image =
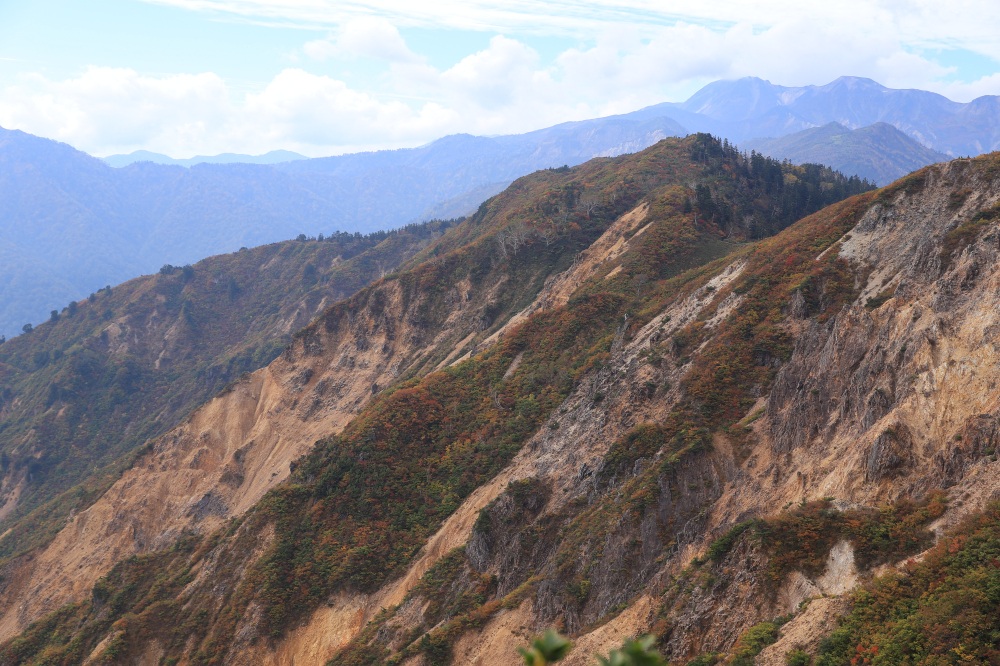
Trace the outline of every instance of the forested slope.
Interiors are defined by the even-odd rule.
[[[49,538],[70,512],[84,509],[117,477],[147,440],[175,426],[192,409],[244,374],[269,364],[291,341],[292,335],[330,304],[346,297],[410,259],[449,228],[450,223],[436,222],[371,235],[339,234],[326,238],[279,243],[210,258],[184,267],[164,266],[158,273],[101,290],[52,314],[50,321],[0,345],[0,535],[0,559],[26,551]]]

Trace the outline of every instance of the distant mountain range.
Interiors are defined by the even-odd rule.
[[[708,132],[738,142],[761,137],[777,137],[836,122],[852,130],[881,122],[889,124],[924,145],[949,156],[972,156],[1000,149],[1000,96],[984,96],[967,103],[957,103],[938,94],[925,91],[889,89],[867,78],[841,77],[823,86],[783,87],[758,78],[749,77],[733,81],[721,81],[709,84],[682,103],[668,103],[652,106],[625,116],[631,118],[669,116],[693,132]]]
[[[589,130],[597,135],[591,141],[607,140],[609,131],[621,133],[619,142],[608,149],[610,154],[633,152],[646,147],[642,134],[683,135],[694,132],[706,132],[743,144],[746,140],[778,137],[834,123],[853,130],[881,123],[890,125],[917,142],[948,157],[976,155],[1000,149],[1000,96],[984,96],[967,103],[958,103],[936,93],[913,89],[890,89],[868,78],[844,76],[822,86],[784,87],[756,77],[710,83],[682,103],[663,103],[617,116],[566,124],[526,134],[491,138],[478,137],[482,142],[495,141],[494,149],[523,151],[525,143],[550,141],[549,151],[560,142],[553,138]],[[273,164],[307,159],[292,151],[274,151],[258,156],[229,154],[178,159],[146,151],[137,151],[128,155],[113,155],[103,159],[110,165],[118,167],[140,161],[187,166],[202,163],[236,163]],[[353,163],[357,155],[320,159]],[[382,151],[365,155],[390,155],[401,151]],[[313,167],[299,165],[308,171]]]
[[[62,143],[0,128],[0,335],[14,336],[25,323],[40,323],[51,312],[104,286],[155,271],[165,263],[184,264],[212,255],[303,235],[314,236],[340,230],[366,232],[396,227],[421,219],[457,217],[468,213],[519,176],[544,168],[578,164],[599,155],[615,155],[644,148],[667,136],[685,134],[684,128],[667,118],[637,120],[610,118],[565,124],[523,135],[490,138],[461,135],[446,137],[421,148],[357,154],[276,164],[202,163],[187,168],[141,160],[118,169]]]
[[[176,159],[163,154],[143,150],[139,150],[128,154],[122,154],[112,155],[102,158],[104,162],[113,167],[119,168],[138,162],[151,162],[159,164],[172,165],[188,167],[203,163],[216,164],[232,164],[236,163],[259,164],[274,164],[291,161],[307,159],[305,155],[285,150],[275,150],[262,155],[251,155],[227,153],[211,156],[197,156],[185,159]]]
[[[743,142],[740,146],[779,159],[788,159],[797,165],[808,162],[825,164],[845,173],[857,175],[880,185],[885,185],[925,165],[948,160],[948,156],[922,145],[890,125],[881,122],[866,127],[851,130],[838,123],[830,123],[821,127],[808,129],[779,138],[755,139]]]
[[[627,114],[563,124],[525,134],[494,137],[452,135],[418,148],[305,159],[295,153],[278,151],[261,156],[225,155],[179,160],[144,152],[98,160],[63,144],[0,128],[0,335],[15,335],[24,323],[44,320],[50,312],[103,286],[156,270],[165,263],[184,264],[215,254],[307,234],[385,229],[432,217],[449,218],[467,214],[518,177],[539,169],[579,164],[594,157],[636,152],[667,137],[707,131],[743,146],[798,162],[819,162],[881,182],[949,155],[976,154],[1000,147],[1000,101],[986,96],[964,105],[925,91],[887,89],[868,79],[844,77],[824,86],[789,88],[752,78],[710,84],[685,102],[660,104]],[[780,143],[757,141],[761,137],[786,138]]]

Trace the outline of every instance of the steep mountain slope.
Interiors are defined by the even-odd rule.
[[[755,150],[776,159],[788,159],[797,164],[810,163],[824,164],[847,174],[854,174],[880,185],[886,185],[928,164],[946,161],[948,156],[925,147],[888,124],[882,123],[851,130],[837,123],[831,123],[821,127],[808,129],[779,138],[749,140],[741,144],[746,150]]]
[[[926,554],[919,563],[910,561],[900,575],[887,575],[852,595],[853,607],[841,625],[817,646],[819,666],[850,662],[854,658],[860,664],[925,663],[937,660],[995,663],[1000,659],[1000,638],[996,624],[1000,611],[1000,596],[997,592],[1000,581],[1000,504],[994,504],[984,512],[971,518]]]
[[[720,261],[665,303],[635,317],[598,371],[582,381],[499,476],[467,500],[424,549],[439,556],[420,583],[388,598],[393,607],[380,615],[336,658],[334,663],[509,663],[530,634],[552,624],[580,637],[569,663],[587,663],[590,654],[637,632],[654,631],[669,656],[681,664],[701,653],[730,652],[747,664],[781,625],[765,621],[796,611],[811,596],[842,595],[875,569],[917,553],[933,540],[926,527],[942,529],[998,500],[995,349],[1000,163],[995,156],[928,168],[892,187],[829,208],[732,260]],[[815,601],[788,625],[784,650],[820,648],[806,636],[829,633],[849,604]],[[845,645],[853,658],[853,635],[868,649],[877,630],[861,615],[826,653],[831,660]],[[968,551],[972,568],[996,566],[988,548]],[[335,613],[316,613],[314,633],[337,626]],[[978,638],[968,654],[985,658],[991,640]],[[930,653],[952,639],[924,633]],[[987,637],[998,630],[995,616],[982,627]],[[438,539],[460,549],[446,554]],[[780,652],[766,663],[784,663]]]
[[[427,261],[387,278],[334,307],[298,335],[293,346],[266,368],[247,376],[162,438],[93,506],[76,514],[49,546],[6,566],[0,629],[9,637],[50,609],[57,614],[7,647],[23,661],[45,652],[73,662],[90,655],[258,663],[262,660],[323,659],[355,635],[379,606],[399,601],[456,538],[449,522],[475,519],[475,511],[453,513],[468,496],[489,499],[504,487],[496,475],[570,394],[602,377],[637,316],[646,319],[681,291],[699,287],[696,301],[725,284],[703,271],[678,275],[742,247],[732,241],[784,227],[801,215],[862,186],[824,170],[786,166],[761,158],[752,163],[705,135],[660,144],[637,155],[593,161],[575,169],[548,170],[520,180],[413,260]],[[446,518],[446,534],[415,561],[418,549]],[[595,387],[586,404],[600,404],[604,398]],[[677,312],[678,321],[690,319],[697,307]]]
[[[822,86],[784,87],[753,77],[730,81],[719,81],[707,85],[685,102],[660,104],[626,115],[630,118],[669,116],[692,131],[711,132],[737,142],[763,137],[778,137],[835,122],[854,130],[884,121],[927,147],[950,156],[974,156],[1000,148],[1000,96],[983,96],[963,105],[928,91],[889,89],[869,79],[845,76]]]
[[[292,241],[214,257],[184,268],[165,266],[159,273],[100,291],[56,314],[53,320],[0,346],[0,535],[0,561],[43,543],[62,525],[68,513],[85,508],[129,465],[133,452],[147,440],[175,426],[191,410],[240,376],[272,361],[291,340],[292,334],[325,308],[396,268],[448,228],[448,223],[431,223],[369,236],[335,235],[324,241]]]

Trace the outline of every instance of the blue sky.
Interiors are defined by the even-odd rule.
[[[229,151],[255,153],[282,148],[315,155],[416,145],[453,132],[495,134],[525,131],[565,121],[628,111],[662,101],[681,101],[710,80],[755,75],[783,85],[823,84],[841,75],[867,76],[891,87],[927,88],[962,102],[984,94],[1000,94],[1000,3],[988,1],[842,0],[835,3],[804,0],[714,1],[591,0],[547,2],[467,0],[416,3],[409,0],[34,0],[0,1],[0,125],[58,139],[97,155],[148,149],[180,157]]]

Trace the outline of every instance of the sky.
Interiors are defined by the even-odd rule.
[[[708,82],[754,75],[784,86],[823,85],[842,75],[869,77],[889,87],[929,89],[961,102],[1000,91],[1000,4],[994,0],[754,0],[505,0],[29,0],[0,0],[0,126],[66,142],[98,157],[144,149],[180,158],[229,152],[257,154],[281,148],[313,156],[420,145],[458,131],[483,135],[518,133],[563,122],[626,112],[665,101],[682,101]]]

